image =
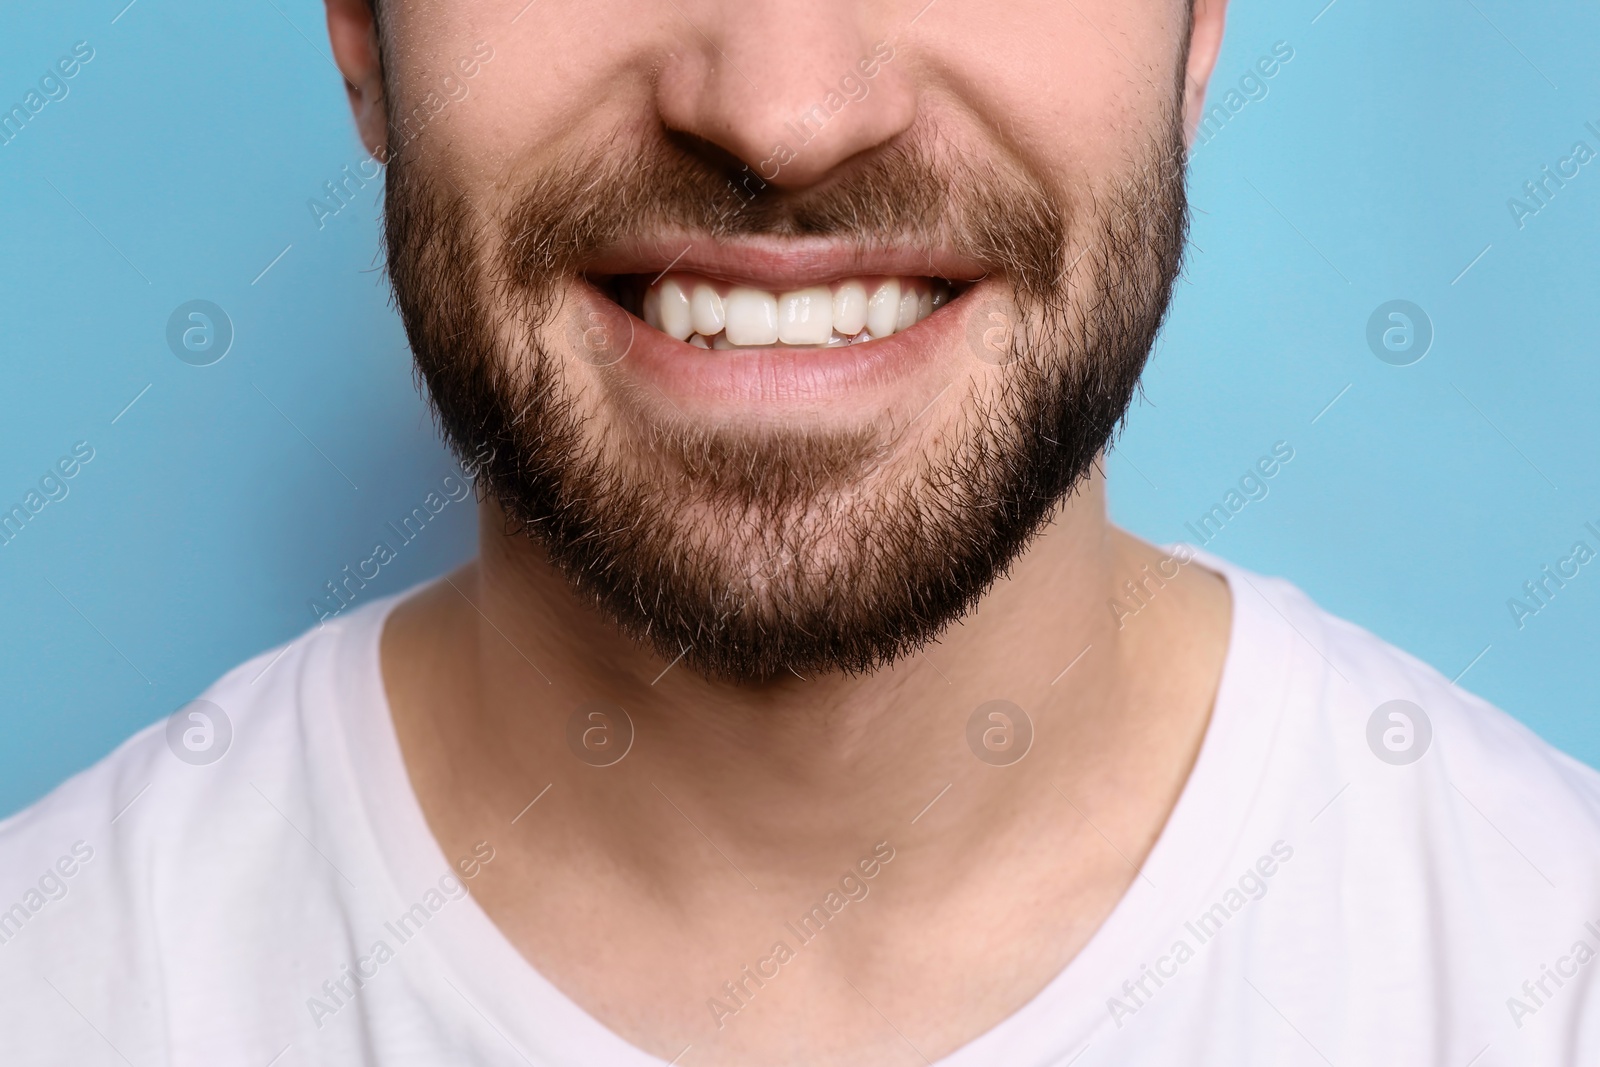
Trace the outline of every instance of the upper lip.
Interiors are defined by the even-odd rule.
[[[797,289],[854,276],[883,275],[938,277],[956,281],[976,280],[987,273],[981,264],[944,246],[870,245],[831,238],[739,238],[722,239],[686,234],[621,243],[604,249],[589,263],[586,273],[593,277],[641,274],[650,280],[668,271],[697,274],[733,284],[773,290]]]

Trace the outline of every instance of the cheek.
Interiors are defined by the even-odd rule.
[[[1166,123],[1168,110],[1177,106],[1178,69],[1184,23],[1184,6],[1169,0],[1082,0],[1070,5],[1051,0],[991,5],[972,0],[939,0],[945,17],[932,26],[919,25],[917,51],[909,59],[919,67],[918,81],[938,80],[991,138],[998,131],[1037,175],[1063,179],[1064,186],[1120,169]]]
[[[446,166],[464,192],[477,188],[484,197],[509,176],[533,174],[561,152],[593,151],[596,142],[615,133],[626,143],[631,128],[654,118],[652,71],[661,56],[684,44],[665,19],[678,19],[670,5],[647,5],[615,0],[539,0],[529,9],[526,0],[481,0],[468,4],[433,0],[423,3],[390,4],[390,37],[400,43],[387,76],[398,114],[410,113],[430,91],[447,97],[446,79],[461,83],[460,97],[420,139],[429,166]],[[457,63],[467,59],[475,72],[467,77]]]

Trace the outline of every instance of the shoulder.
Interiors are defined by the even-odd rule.
[[[305,724],[299,711],[306,698],[307,675],[339,648],[340,627],[320,627],[234,667],[171,715],[140,730],[95,765],[65,781],[40,801],[0,822],[0,854],[8,871],[21,853],[67,834],[84,838],[90,849],[161,850],[182,839],[183,819],[206,817],[208,802],[221,787],[241,777],[262,774],[294,748]]]
[[[1373,778],[1408,794],[1445,787],[1463,796],[1475,790],[1490,803],[1540,798],[1548,815],[1560,815],[1566,829],[1600,834],[1600,773],[1550,745],[1518,720],[1410,654],[1356,624],[1327,612],[1291,583],[1224,565],[1237,600],[1246,596],[1258,602],[1244,609],[1275,616],[1299,651],[1302,677],[1288,708],[1289,726],[1315,730],[1328,744],[1323,754],[1354,778]]]
[[[117,1047],[125,1056],[161,1058],[162,1031],[149,1020],[163,1018],[175,963],[221,940],[241,946],[259,941],[261,932],[245,926],[274,919],[239,907],[263,886],[285,881],[297,887],[284,906],[312,907],[320,885],[336,877],[316,850],[330,851],[336,826],[355,822],[345,797],[345,754],[334,715],[342,699],[340,681],[363,672],[351,660],[366,653],[386,602],[377,602],[234,668],[168,718],[146,727],[97,764],[68,780],[39,802],[0,823],[0,1030],[53,1043],[61,1033],[94,1032],[64,1021],[81,1015],[123,1035]]]
[[[1394,1032],[1409,1032],[1404,1018],[1445,1020],[1453,1033],[1471,1030],[1521,1048],[1531,1059],[1581,1048],[1600,1054],[1600,1033],[1580,1022],[1600,1011],[1600,970],[1582,966],[1600,955],[1600,774],[1545,742],[1517,720],[1424,663],[1351,622],[1332,616],[1288,582],[1256,575],[1217,561],[1233,587],[1244,634],[1292,659],[1281,699],[1272,698],[1275,738],[1260,800],[1277,810],[1257,816],[1294,848],[1293,876],[1272,919],[1282,935],[1331,965],[1314,985],[1325,998],[1342,982],[1359,984],[1341,992]]]

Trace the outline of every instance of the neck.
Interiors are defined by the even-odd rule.
[[[1070,501],[975,610],[918,653],[864,677],[785,678],[756,687],[712,683],[626,640],[581,602],[525,537],[504,534],[504,517],[488,507],[479,559],[396,607],[382,639],[385,682],[412,784],[435,837],[450,858],[494,850],[493,870],[472,882],[473,897],[531,965],[623,1037],[665,1059],[693,1044],[706,1067],[817,1056],[887,1061],[899,1054],[880,1019],[903,1018],[941,1055],[1018,1008],[1074,957],[1130,885],[1185,782],[1203,736],[1226,647],[1230,601],[1221,578],[1191,564],[1148,593],[1136,616],[1107,607],[1127,579],[1174,572],[1171,559],[1108,525],[1098,479]],[[829,932],[772,998],[720,1000],[755,952],[801,951],[824,921]],[[617,729],[621,722],[571,720],[597,698],[624,708],[634,736],[625,756],[605,767],[579,758],[585,728]],[[1033,741],[1019,760],[1011,743],[1031,723]],[[1016,706],[992,718],[996,699]]]
[[[662,848],[688,820],[748,882],[788,881],[834,865],[937,814],[941,831],[916,847],[959,851],[975,840],[995,837],[998,819],[1026,820],[1041,787],[1090,805],[1105,778],[1139,752],[1134,779],[1147,778],[1149,735],[1177,713],[1186,720],[1174,734],[1188,750],[1158,761],[1170,780],[1149,783],[1160,804],[1175,796],[1203,726],[1214,679],[1200,681],[1205,698],[1178,710],[1150,705],[1138,674],[1196,605],[1191,583],[1173,582],[1131,626],[1107,607],[1150,550],[1107,524],[1102,483],[1096,477],[1069,503],[976,609],[920,652],[870,676],[791,677],[752,687],[711,682],[624,638],[578,599],[528,538],[505,534],[503,517],[492,503],[484,505],[480,558],[395,611],[385,641],[385,670],[403,746],[430,821],[485,837],[549,784],[551,805],[573,813],[566,847],[601,850],[659,886],[702,879],[707,859],[700,851]],[[580,705],[598,699],[626,709],[634,740],[622,761],[599,769],[576,758],[567,740],[569,719]],[[1008,767],[975,756],[967,725],[980,704],[1008,700],[1022,709],[1034,731],[1026,757]],[[598,718],[596,724],[624,737],[627,726]],[[1184,665],[1168,651],[1163,668]]]

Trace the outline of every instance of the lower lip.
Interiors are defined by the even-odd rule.
[[[603,303],[606,318],[627,317],[633,338],[623,357],[598,370],[607,378],[655,387],[684,414],[757,413],[791,414],[808,409],[832,409],[846,400],[854,405],[876,401],[946,359],[959,335],[968,299],[980,287],[974,286],[908,329],[882,339],[845,346],[804,348],[701,349],[676,340],[633,317],[592,286],[582,296],[591,311]]]

